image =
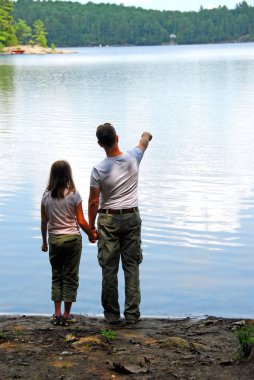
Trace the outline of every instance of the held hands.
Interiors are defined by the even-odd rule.
[[[91,243],[95,243],[98,238],[98,236],[96,228],[95,227],[91,229],[91,231],[88,236],[89,240]],[[41,249],[43,252],[47,252],[48,250],[48,245],[47,243],[43,243],[41,247]]]
[[[94,226],[92,229],[91,227],[91,232],[88,236],[89,240],[91,243],[95,243],[98,238],[98,234],[96,229]]]

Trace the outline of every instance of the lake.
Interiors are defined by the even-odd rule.
[[[226,317],[254,318],[254,260],[254,43],[214,45],[184,46],[79,48],[76,54],[54,55],[16,55],[0,56],[0,253],[0,313],[30,313],[51,314],[54,305],[50,299],[51,272],[47,254],[41,252],[40,221],[40,201],[47,182],[51,164],[57,159],[67,159],[72,166],[75,183],[83,198],[83,206],[86,216],[90,174],[93,165],[104,158],[104,153],[96,141],[95,132],[97,125],[109,121],[114,125],[119,135],[119,146],[123,150],[136,146],[144,129],[150,131],[154,137],[140,166],[139,199],[142,222],[142,236],[144,260],[141,266],[142,315],[178,317],[212,315]],[[83,253],[80,270],[80,284],[77,302],[72,309],[74,313],[103,314],[100,303],[101,271],[97,261],[97,246],[89,243],[83,234]],[[123,307],[123,277],[120,273],[120,298]]]

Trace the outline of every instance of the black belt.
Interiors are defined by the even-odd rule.
[[[125,214],[134,213],[139,211],[138,207],[133,207],[135,208],[121,209],[100,209],[99,208],[98,213],[109,214],[117,214],[117,215],[121,214]]]

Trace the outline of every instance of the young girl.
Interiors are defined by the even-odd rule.
[[[42,198],[41,207],[41,217],[42,251],[46,252],[48,250],[47,237],[47,231],[49,236],[49,257],[52,268],[52,297],[55,307],[55,313],[51,321],[55,325],[67,325],[74,322],[74,317],[70,314],[72,303],[76,301],[77,291],[79,284],[79,267],[82,248],[82,238],[79,230],[79,226],[87,234],[90,242],[96,242],[96,231],[91,230],[83,214],[81,195],[76,190],[72,175],[71,167],[67,161],[55,161],[51,168],[48,184]],[[64,314],[61,313],[61,302],[64,301]]]

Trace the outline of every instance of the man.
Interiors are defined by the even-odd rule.
[[[90,228],[95,228],[96,215],[98,211],[98,260],[102,270],[102,304],[106,321],[112,324],[118,323],[120,319],[120,309],[118,299],[118,272],[120,256],[124,273],[125,285],[125,306],[124,315],[127,323],[136,323],[140,317],[140,300],[139,265],[142,261],[141,238],[141,220],[139,215],[137,194],[139,165],[152,137],[147,131],[143,133],[137,147],[125,153],[121,152],[118,145],[118,137],[114,128],[110,123],[105,123],[97,128],[96,136],[99,144],[105,151],[107,157],[92,169],[88,212]]]

